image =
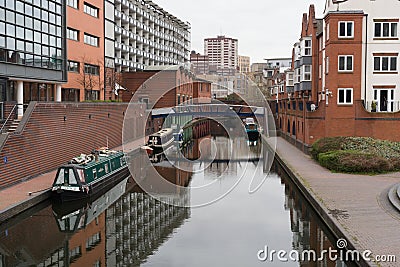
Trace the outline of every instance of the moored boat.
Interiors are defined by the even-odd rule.
[[[83,154],[73,159],[66,165],[59,167],[52,186],[52,193],[54,198],[63,201],[69,201],[87,198],[108,187],[117,183],[121,179],[126,177],[129,173],[124,153],[121,151],[113,151],[106,148],[101,148],[94,151],[89,155],[85,155]]]
[[[248,136],[248,140],[252,142],[258,140],[260,136],[259,128],[257,123],[251,118],[247,118],[245,122],[245,126],[246,132]]]
[[[159,151],[164,149],[168,147],[173,143],[174,139],[173,130],[170,128],[165,128],[155,133],[150,135],[147,143],[146,146],[154,150]]]

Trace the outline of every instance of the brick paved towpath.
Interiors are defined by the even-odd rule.
[[[306,155],[282,138],[278,137],[276,155],[279,161],[283,162],[287,170],[293,174],[303,187],[313,199],[313,206],[320,206],[319,213],[325,214],[325,220],[336,233],[343,233],[351,248],[353,247],[359,251],[370,250],[373,256],[382,255],[395,255],[397,262],[387,263],[389,262],[370,263],[371,266],[400,266],[400,213],[392,207],[387,198],[388,188],[400,182],[400,173],[383,174],[374,176],[333,173],[317,164],[310,156]]]

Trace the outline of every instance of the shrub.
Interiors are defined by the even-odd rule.
[[[390,171],[392,167],[390,163],[387,159],[371,153],[367,153],[359,151],[349,151],[337,150],[319,154],[318,159],[319,163],[323,166],[333,171],[351,173],[377,173]]]
[[[319,154],[324,153],[331,151],[341,150],[342,148],[341,147],[345,140],[345,137],[326,137],[328,138],[323,138],[316,141],[312,146],[311,154],[314,159],[318,160],[319,156]]]

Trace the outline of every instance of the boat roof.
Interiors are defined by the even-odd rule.
[[[81,164],[76,163],[72,163],[61,166],[62,167],[69,167],[86,168],[90,168],[96,165],[101,162],[107,161],[110,159],[112,159],[120,156],[124,154],[123,153],[122,151],[108,151],[108,153],[100,154],[98,156],[98,160],[96,161],[95,159],[87,163],[79,163]]]
[[[165,135],[172,132],[172,129],[170,128],[165,128],[167,129],[163,129],[157,132],[150,135],[151,136],[158,136]]]

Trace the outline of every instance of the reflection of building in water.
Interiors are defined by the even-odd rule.
[[[331,232],[329,232],[328,228],[324,226],[322,221],[320,221],[318,215],[312,209],[312,208],[303,197],[289,180],[290,179],[284,171],[280,167],[276,166],[275,170],[282,179],[282,181],[285,185],[285,209],[290,211],[291,230],[293,233],[293,238],[292,243],[293,249],[298,251],[300,256],[304,250],[311,251],[315,251],[317,259],[319,258],[323,250],[336,249],[331,242],[334,236],[326,234]],[[346,266],[343,262],[338,260],[336,262],[329,260],[329,255],[325,254],[326,255],[323,260],[309,262],[306,255],[306,260],[300,260],[300,266],[322,266],[327,267]]]
[[[150,255],[167,239],[174,229],[179,227],[190,215],[190,208],[184,208],[163,203],[143,193],[131,193],[126,195],[108,210],[106,215],[107,225],[106,235],[107,243],[106,254],[107,262],[106,266],[138,266],[142,262]],[[187,197],[180,200],[176,199],[172,200],[176,205],[180,201],[188,201]]]

